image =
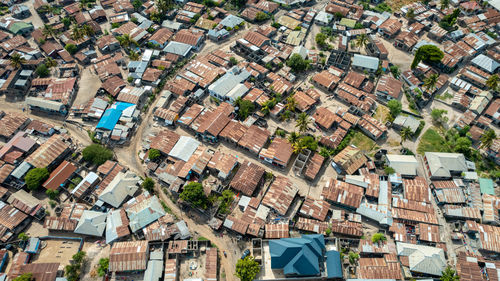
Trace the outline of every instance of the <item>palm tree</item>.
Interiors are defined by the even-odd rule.
[[[82,33],[87,36],[90,37],[94,35],[95,33],[94,29],[90,26],[90,25],[86,24],[82,26]]]
[[[25,62],[26,64],[26,59],[19,54],[20,53],[14,53],[10,58],[10,62],[11,66],[12,66],[17,69],[18,68],[20,68]]]
[[[300,138],[300,135],[296,132],[291,132],[288,137],[288,142],[292,144],[292,145],[298,142]]]
[[[296,106],[297,104],[295,99],[294,96],[291,96],[287,98],[287,100],[286,109],[293,112],[294,110],[295,112]]]
[[[55,9],[53,6],[49,5],[45,5],[41,6],[38,10],[39,12],[43,14],[48,13],[53,14],[53,13]]]
[[[366,46],[368,42],[368,38],[366,34],[360,34],[357,39],[356,42],[356,46],[358,47],[358,51],[361,47],[365,47]]]
[[[47,57],[45,60],[45,65],[48,67],[46,68],[51,68],[57,66],[57,61],[50,57]]]
[[[486,148],[490,148],[493,143],[493,141],[497,139],[497,137],[495,131],[491,129],[487,129],[481,137],[480,139],[481,141],[481,148],[485,149]]]
[[[261,112],[265,115],[268,115],[270,112],[270,101],[266,101],[268,102],[263,103],[261,108]]]
[[[55,33],[55,31],[53,27],[51,25],[45,24],[43,28],[42,33],[44,35],[45,39],[49,37],[53,37]]]
[[[405,141],[411,138],[412,134],[412,132],[410,128],[409,127],[403,127],[400,133],[401,139],[401,140],[400,144],[402,145],[404,141]]]
[[[297,154],[301,153],[303,150],[307,148],[307,146],[303,144],[299,139],[298,141],[292,144],[293,152]]]
[[[139,53],[134,51],[135,50],[130,50],[129,57],[130,60],[134,61],[138,61],[140,56]]]
[[[76,41],[82,40],[84,36],[83,31],[77,24],[74,24],[72,27],[71,34],[71,38]]]
[[[449,0],[441,0],[440,4],[441,3],[440,9],[442,10],[445,9],[449,7]]]
[[[299,132],[303,133],[307,131],[310,123],[311,123],[311,121],[309,117],[306,113],[302,112],[304,113],[299,114],[297,119],[295,127],[297,127],[299,131]]]
[[[137,42],[131,38],[129,34],[125,34],[123,35],[118,37],[119,42],[122,47],[128,48],[132,45],[137,45]]]
[[[493,74],[495,75],[492,75],[487,79],[486,84],[488,88],[495,91],[497,90],[500,83],[500,78],[498,74]]]
[[[441,281],[459,281],[460,279],[460,278],[456,273],[456,271],[449,266],[447,266],[445,270],[442,272],[442,276],[440,278]]]
[[[424,85],[423,85],[427,92],[428,92],[431,94],[432,94],[436,87],[437,81],[438,83],[439,74],[431,74],[430,76],[424,79]]]

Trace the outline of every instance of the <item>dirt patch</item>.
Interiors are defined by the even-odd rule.
[[[75,240],[43,240],[41,243],[41,250],[39,254],[34,257],[33,263],[60,263],[61,267],[70,264],[70,259],[71,261],[73,255],[77,253],[79,248],[80,242]]]
[[[79,89],[76,97],[74,103],[76,105],[84,104],[88,102],[92,98],[94,97],[97,91],[101,86],[102,83],[97,75],[91,71],[90,67],[88,67],[83,69],[81,73],[81,78],[79,82]]]

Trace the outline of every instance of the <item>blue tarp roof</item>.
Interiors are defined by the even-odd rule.
[[[326,254],[327,272],[328,278],[343,278],[342,269],[340,255],[341,254],[337,251],[328,251]]]
[[[270,253],[271,257],[271,268],[276,269],[283,269],[285,275],[302,276],[313,276],[320,275],[319,260],[323,258],[323,251],[325,247],[324,239],[323,235],[317,234],[312,235],[304,235],[300,238],[285,238],[277,240],[273,240],[269,242]]]
[[[116,102],[111,108],[105,111],[96,127],[96,128],[100,129],[113,130],[121,116],[122,112],[129,107],[134,105],[134,104],[122,102]]]

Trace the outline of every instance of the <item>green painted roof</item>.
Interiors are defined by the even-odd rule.
[[[356,21],[352,19],[344,18],[343,17],[339,23],[341,25],[343,25],[350,28],[354,28],[356,23]]]
[[[9,31],[15,34],[16,34],[21,30],[27,28],[33,28],[33,25],[30,23],[28,23],[20,21],[21,22],[16,22],[11,25],[9,29]]]
[[[479,178],[479,182],[480,188],[481,193],[484,194],[495,195],[494,186],[493,180],[486,178]]]

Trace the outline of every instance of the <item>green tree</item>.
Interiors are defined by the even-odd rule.
[[[387,165],[384,169],[384,171],[386,175],[390,175],[395,173],[395,171],[392,167],[388,166]]]
[[[398,66],[396,65],[392,65],[390,68],[391,73],[393,74],[394,78],[399,79],[399,77],[401,73],[401,72]]]
[[[258,12],[255,17],[255,21],[258,22],[262,22],[268,20],[270,18],[269,15],[263,12]]]
[[[460,278],[454,269],[453,269],[449,266],[448,265],[442,273],[442,275],[440,278],[441,281],[459,281],[460,279]]]
[[[288,137],[288,142],[293,143],[291,144],[298,142],[300,138],[300,135],[296,132],[291,132]]]
[[[35,71],[38,76],[42,78],[48,77],[50,75],[50,71],[49,69],[46,65],[42,63],[37,67]]]
[[[156,3],[157,9],[158,7],[158,12],[161,18],[165,15],[166,15],[169,10],[173,7],[173,1],[171,0],[157,0]]]
[[[328,38],[328,36],[326,34],[322,33],[317,33],[315,37],[315,41],[319,48],[321,49],[325,49],[328,45],[326,41]]]
[[[449,7],[449,0],[441,0],[440,3],[441,4],[440,8],[441,10],[445,9]]]
[[[21,68],[22,65],[26,63],[26,59],[20,54],[16,52],[10,58],[10,65],[16,69]]]
[[[25,273],[21,275],[11,280],[14,281],[34,281],[34,279],[32,273]]]
[[[133,6],[135,11],[137,11],[135,12],[139,11],[142,6],[142,2],[139,0],[134,0],[132,3]]]
[[[83,160],[84,159],[86,161],[91,162],[96,165],[100,165],[107,161],[107,160],[111,160],[113,157],[113,152],[110,150],[98,144],[92,144],[88,146],[82,151]]]
[[[389,101],[388,100],[387,106],[389,109],[391,116],[394,118],[400,114],[402,110],[402,103],[397,100],[393,99]]]
[[[47,189],[45,193],[46,193],[46,195],[50,198],[48,199],[55,200],[57,199],[59,195],[59,191],[57,190]]]
[[[56,59],[55,61],[52,57],[48,57],[45,59],[45,63],[44,63],[48,69],[49,68],[56,67],[58,63],[57,63]]]
[[[437,46],[433,45],[423,45],[417,49],[414,59],[411,65],[412,69],[416,67],[420,61],[422,61],[428,64],[432,64],[440,62],[444,56],[444,53]]]
[[[487,87],[491,90],[497,91],[500,83],[500,78],[498,74],[493,74],[487,79],[486,83]]]
[[[400,144],[403,144],[403,142],[411,138],[412,134],[412,132],[410,128],[408,127],[404,127],[400,132],[401,141]]]
[[[453,149],[455,152],[462,153],[467,156],[470,155],[472,143],[470,139],[467,137],[460,137],[456,139]]]
[[[69,28],[71,24],[71,18],[67,17],[64,18],[60,21],[64,24],[65,28]]]
[[[356,40],[356,46],[358,47],[358,51],[361,47],[366,47],[367,43],[368,43],[368,39],[367,35],[363,33],[358,36]]]
[[[68,280],[69,281],[77,281],[79,278],[81,271],[82,266],[85,260],[86,254],[83,250],[72,256],[73,262],[73,263],[66,266],[65,269],[65,275]]]
[[[135,40],[131,38],[129,34],[124,34],[122,35],[117,37],[117,39],[122,47],[126,48],[130,48],[130,46],[134,45],[138,45],[136,41]]]
[[[372,235],[371,239],[373,243],[377,243],[381,241],[385,241],[387,240],[386,236],[382,233],[376,233]]]
[[[455,29],[455,25],[458,17],[460,13],[460,9],[455,9],[452,14],[445,15],[439,23],[439,26],[448,31]]]
[[[25,177],[25,181],[27,186],[29,190],[35,190],[39,188],[44,181],[48,179],[49,175],[47,168],[36,168],[29,170]]]
[[[134,51],[135,50],[130,50],[129,55],[129,59],[132,61],[138,61],[140,57],[139,53]]]
[[[438,124],[442,125],[448,121],[448,117],[445,115],[449,112],[447,110],[441,109],[433,109],[431,112],[431,116],[433,120],[436,124]]]
[[[230,64],[233,66],[238,64],[238,60],[234,57],[232,56],[228,59],[230,60]]]
[[[297,103],[294,97],[295,96],[290,96],[285,100],[287,100],[286,107],[286,109],[292,112],[294,112],[296,108]]]
[[[89,25],[88,24],[84,24],[81,29],[82,34],[85,36],[86,36],[90,37],[94,35],[95,33],[94,29]]]
[[[55,35],[55,31],[53,27],[51,25],[45,24],[42,30],[42,33],[45,39],[50,38],[48,37],[53,37]]]
[[[217,199],[220,201],[219,212],[223,214],[227,214],[230,211],[229,208],[234,199],[234,194],[231,190],[227,189],[223,191],[221,196]]]
[[[489,149],[493,143],[493,141],[497,139],[497,136],[494,130],[490,129],[487,129],[483,134],[480,139],[481,141],[481,148],[485,149]]]
[[[201,184],[197,182],[191,182],[184,187],[182,193],[181,191],[180,198],[183,200],[192,204],[193,206],[205,209],[208,207],[208,199],[204,192],[202,184]]]
[[[416,15],[415,16],[415,12],[413,8],[410,8],[406,14],[407,19],[411,21],[414,20]]]
[[[158,159],[161,155],[161,152],[157,149],[152,148],[152,149],[149,150],[148,157],[150,160],[154,160]]]
[[[99,261],[99,266],[97,270],[100,277],[102,277],[107,273],[109,266],[109,258],[101,258]]]
[[[238,108],[238,115],[240,119],[241,120],[245,120],[249,115],[255,111],[255,107],[254,103],[248,100],[244,100],[240,98],[238,98],[235,102],[235,106],[239,107]]]
[[[78,41],[84,38],[84,34],[82,29],[75,23],[72,27],[71,30],[71,38],[76,41]]]
[[[153,179],[149,177],[146,177],[142,183],[141,185],[143,189],[147,190],[150,193],[154,193],[154,191],[155,183]]]
[[[302,58],[299,54],[295,53],[291,55],[291,56],[287,61],[287,65],[295,72],[302,72],[308,69],[310,65],[310,61]]]
[[[20,234],[19,232],[18,238],[19,240],[24,241],[24,242],[29,240],[31,238],[23,232],[21,232]]]
[[[77,46],[73,44],[66,44],[65,46],[65,50],[69,52],[69,53],[73,55],[74,54],[77,52]]]
[[[237,7],[237,8],[241,8],[245,6],[246,2],[246,0],[231,0],[231,3]]]
[[[260,270],[260,265],[255,260],[252,256],[248,256],[243,259],[239,259],[236,264],[236,273],[235,275],[242,281],[251,281],[255,279]]]
[[[432,74],[428,77],[424,79],[424,83],[423,85],[427,92],[431,93],[432,94],[436,88],[437,83],[439,78],[439,74]]]
[[[329,149],[325,147],[321,147],[319,154],[325,158],[331,157],[330,156],[330,151]]]
[[[354,252],[350,251],[348,255],[349,260],[349,264],[352,266],[356,266],[356,264],[359,259],[359,254]]]
[[[299,146],[303,148],[306,148],[314,152],[315,151],[317,150],[318,144],[315,138],[311,136],[303,136],[299,141]]]
[[[306,132],[311,122],[311,120],[309,116],[305,112],[298,114],[298,118],[297,118],[295,127],[298,128],[299,132],[302,133]]]

